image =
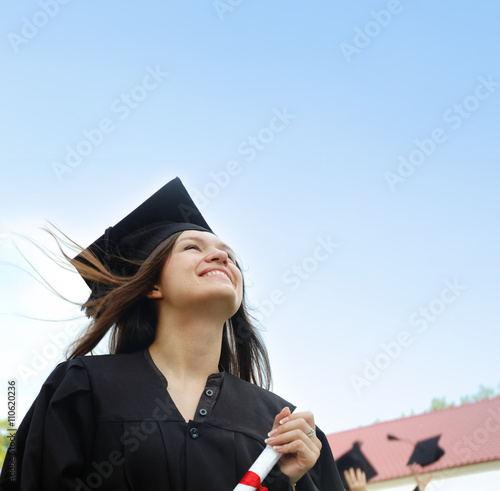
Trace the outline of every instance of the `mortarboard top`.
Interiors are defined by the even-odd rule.
[[[443,449],[438,446],[438,441],[441,435],[417,442],[415,446],[414,450],[409,460],[407,465],[411,465],[413,463],[417,463],[423,466],[429,465],[435,462],[441,458],[445,453]]]
[[[407,465],[411,465],[413,462],[423,466],[429,465],[439,460],[443,456],[445,452],[438,444],[441,435],[439,435],[434,437],[419,441],[415,443],[413,452],[407,464]],[[406,441],[408,443],[412,443],[389,434],[386,437],[390,440]]]
[[[360,446],[360,442],[357,441],[353,443],[352,449],[347,452],[337,459],[336,460],[336,464],[343,483],[346,488],[348,487],[344,477],[344,471],[353,468],[360,468],[365,473],[367,481],[368,481],[378,474],[362,452]]]
[[[212,231],[189,195],[179,178],[175,178],[160,189],[114,226],[106,229],[105,233],[87,248],[98,257],[112,273],[127,276],[133,275],[137,271],[138,267],[119,258],[121,257],[131,260],[145,260],[159,244],[172,235],[178,232],[188,230]],[[99,284],[85,279],[94,297],[99,296]],[[85,262],[79,255],[74,259]]]

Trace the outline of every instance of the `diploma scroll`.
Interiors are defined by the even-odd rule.
[[[262,489],[261,484],[278,461],[282,455],[274,450],[271,446],[267,445],[246,474],[245,474],[233,491],[253,491],[257,489]],[[293,412],[297,411],[296,408]]]

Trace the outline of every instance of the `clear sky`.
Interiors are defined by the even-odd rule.
[[[75,329],[84,323],[77,308],[51,294],[24,271],[32,271],[15,245],[65,297],[82,302],[88,293],[81,279],[53,265],[16,233],[50,245],[40,228],[51,222],[85,247],[173,177],[180,176],[216,233],[236,250],[244,265],[250,301],[261,324],[273,367],[275,392],[316,414],[317,424],[329,433],[426,410],[437,395],[451,401],[476,392],[480,384],[500,388],[498,289],[499,262],[499,163],[500,67],[498,59],[500,6],[495,2],[382,0],[369,2],[196,0],[189,2],[107,2],[10,0],[0,20],[2,75],[0,150],[1,179],[0,268],[1,380],[18,379],[19,416],[24,414],[51,370],[63,356],[61,347],[75,337]]]

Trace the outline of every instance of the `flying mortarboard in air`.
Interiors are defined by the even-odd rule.
[[[353,444],[352,449],[341,456],[336,460],[336,464],[343,483],[344,487],[348,488],[347,484],[344,477],[344,471],[345,471],[351,468],[360,468],[365,473],[367,481],[377,475],[376,471],[362,452],[360,447],[362,442],[356,441]]]
[[[106,229],[105,233],[91,244],[88,249],[113,273],[129,277],[137,272],[138,266],[129,261],[145,260],[158,245],[170,236],[178,232],[187,230],[212,231],[186,190],[179,178],[174,178],[114,226]],[[106,290],[98,283],[89,280],[85,280],[92,291],[91,297],[96,298]],[[75,259],[82,262],[87,263],[79,254]]]
[[[410,465],[416,463],[422,466],[427,466],[439,460],[443,456],[445,452],[438,444],[441,435],[422,440],[415,443],[402,439],[388,433],[387,438],[394,441],[402,441],[414,445],[414,449],[407,464]]]

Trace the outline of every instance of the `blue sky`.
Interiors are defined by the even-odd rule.
[[[468,2],[397,1],[345,2],[145,2],[140,5],[109,0],[105,2],[10,1],[0,25],[3,67],[0,161],[2,168],[0,270],[2,341],[9,347],[1,362],[2,379],[18,379],[20,414],[27,409],[49,372],[63,356],[53,340],[69,341],[82,321],[63,321],[79,315],[78,309],[56,298],[15,265],[30,270],[14,243],[65,296],[84,301],[87,292],[81,280],[56,268],[25,241],[12,234],[23,234],[49,245],[41,228],[51,221],[84,247],[173,177],[180,176],[214,230],[237,251],[245,267],[249,297],[262,324],[273,367],[275,391],[296,404],[314,411],[319,425],[328,433],[426,410],[435,396],[457,401],[460,396],[476,392],[480,384],[499,388],[498,333],[498,221],[500,73],[497,54],[499,6],[491,2],[473,6]],[[37,322],[21,316],[61,320],[57,322]]]

